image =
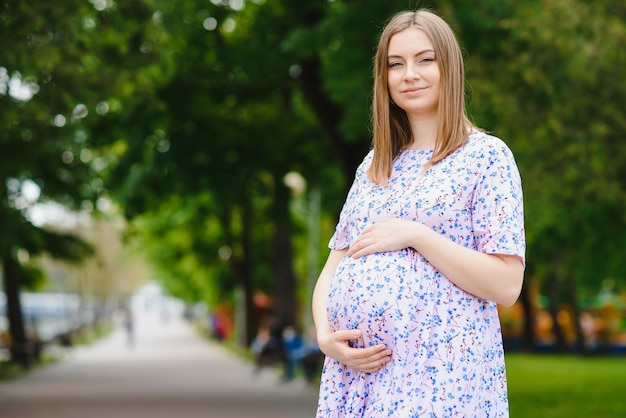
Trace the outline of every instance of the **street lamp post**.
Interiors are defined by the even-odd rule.
[[[306,298],[304,306],[305,310],[304,318],[303,322],[304,330],[307,331],[313,326],[313,322],[311,301],[315,284],[317,279],[318,273],[319,239],[321,196],[321,192],[319,188],[315,187],[309,189],[308,196],[306,196],[307,186],[306,180],[299,173],[291,172],[285,175],[284,182],[291,190],[294,196],[299,197],[303,196],[305,204],[300,207],[300,212],[306,216],[308,233],[307,248]]]

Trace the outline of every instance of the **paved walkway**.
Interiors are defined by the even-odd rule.
[[[300,382],[282,384],[277,370],[265,369],[255,376],[253,365],[241,359],[222,347],[197,337],[187,324],[173,318],[165,323],[157,315],[143,315],[136,320],[136,340],[133,347],[128,347],[124,332],[120,329],[104,340],[88,347],[77,348],[65,360],[51,366],[30,372],[26,377],[15,381],[0,383],[0,416],[19,418],[233,418],[259,417],[288,418],[310,418],[314,416],[318,388],[307,386]]]

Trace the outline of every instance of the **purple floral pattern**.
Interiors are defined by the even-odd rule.
[[[363,337],[352,344],[358,348],[382,342],[392,349],[392,360],[376,373],[359,372],[327,357],[323,368],[317,418],[360,417],[508,417],[508,405],[505,369],[500,327],[496,304],[469,294],[458,288],[411,248],[398,251],[378,253],[356,259],[345,257],[336,270],[329,294],[327,313],[332,329],[361,329]],[[433,151],[405,150],[394,161],[391,178],[387,187],[378,186],[366,177],[373,156],[370,151],[359,167],[329,246],[333,249],[348,248],[365,227],[381,219],[393,217],[422,222],[458,244],[486,253],[511,254],[524,258],[525,246],[521,181],[512,153],[500,139],[480,132],[473,132],[465,145],[422,174],[421,169],[431,156]]]

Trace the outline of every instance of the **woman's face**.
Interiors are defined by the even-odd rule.
[[[412,27],[397,33],[391,37],[388,48],[388,86],[391,97],[395,104],[404,110],[410,118],[417,118],[432,117],[437,115],[440,92],[440,72],[434,49],[430,40],[422,30]]]

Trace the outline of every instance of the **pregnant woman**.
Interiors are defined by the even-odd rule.
[[[319,346],[326,355],[320,387],[317,417],[507,417],[508,411],[505,366],[497,304],[511,306],[518,298],[523,281],[525,244],[521,182],[514,157],[504,142],[471,124],[464,110],[464,69],[461,50],[451,29],[440,17],[427,10],[400,12],[384,27],[376,53],[372,111],[373,147],[359,166],[329,245],[331,251],[318,280],[313,297],[313,312]]]

